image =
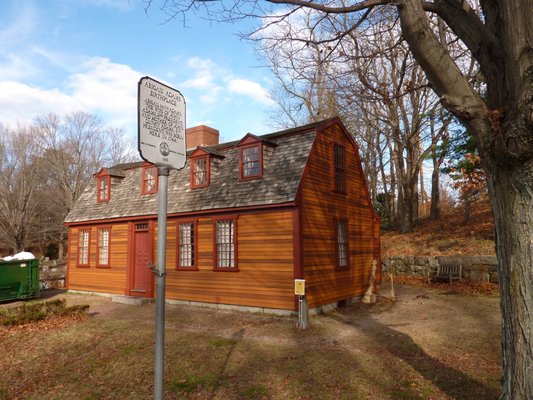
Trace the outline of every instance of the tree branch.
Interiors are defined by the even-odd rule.
[[[483,99],[470,85],[467,79],[458,68],[452,59],[449,53],[437,39],[432,31],[421,4],[418,0],[402,0],[398,8],[403,34],[415,58],[424,71],[433,88],[440,98],[443,105],[456,116],[478,137],[480,150],[482,153],[489,152],[492,146],[490,111]]]
[[[332,14],[340,14],[351,13],[364,10],[368,8],[374,7],[380,5],[392,4],[395,0],[366,0],[355,4],[351,6],[339,7],[332,7],[317,3],[307,1],[303,0],[266,0],[270,3],[277,4],[282,4],[298,6],[316,10],[322,12]]]
[[[435,13],[443,19],[451,29],[465,44],[479,64],[482,72],[485,77],[497,76],[502,77],[504,73],[503,58],[503,48],[498,38],[488,28],[473,9],[465,1],[451,0],[435,0],[435,3],[423,3],[424,10]]]

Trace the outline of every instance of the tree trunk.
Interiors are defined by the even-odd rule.
[[[440,167],[444,160],[445,156],[445,151],[440,149],[440,155],[438,148],[438,136],[442,141],[444,147],[446,140],[448,121],[440,128],[438,134],[435,130],[435,120],[432,114],[430,122],[431,135],[432,143],[430,156],[432,160],[433,168],[431,179],[431,195],[430,216],[430,220],[437,220],[441,218],[440,207]],[[442,37],[441,42],[444,40]]]
[[[387,201],[391,200],[389,208],[390,212],[389,217],[389,227],[397,227],[398,223],[398,219],[397,218],[398,214],[399,194],[400,191],[397,184],[395,164],[394,160],[389,160],[390,180],[390,195]],[[388,144],[389,154],[393,155],[394,153],[393,148],[389,139]]]
[[[65,234],[63,228],[60,233],[60,235],[58,243],[58,260],[62,261],[64,258],[64,239]]]
[[[501,399],[533,399],[533,209],[532,205],[533,193],[533,162],[530,158],[526,163],[506,169],[491,164],[487,165],[489,187],[494,213],[496,233],[496,247],[499,265],[500,301],[503,320],[503,337],[502,342],[504,378]]]
[[[469,194],[466,194],[464,198],[464,214],[463,223],[466,224],[470,221],[470,216],[471,202],[471,198]]]
[[[436,166],[436,162],[434,162],[432,175],[431,196],[431,203],[430,220],[436,220],[440,219],[440,189],[439,184],[440,186],[439,171],[438,166]]]
[[[420,0],[400,0],[398,8],[403,35],[445,107],[454,114],[477,136],[479,153],[485,170],[494,213],[500,289],[500,300],[503,322],[502,352],[503,358],[502,400],[533,399],[533,168],[533,62],[530,0],[482,1],[485,21],[485,33],[482,20],[474,20],[468,13],[458,14],[457,18],[446,18],[453,31],[462,33],[464,41],[476,55],[487,83],[487,102],[475,92],[448,53],[435,39]],[[470,22],[478,23],[473,36],[468,29],[473,27]],[[444,12],[452,2],[441,2]]]
[[[421,166],[419,171],[420,191],[419,189],[420,197],[419,208],[417,218],[417,220],[421,218],[425,218],[426,216],[426,195],[425,191],[424,172],[423,163],[422,161]]]

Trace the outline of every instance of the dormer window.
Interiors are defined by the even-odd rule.
[[[98,203],[102,202],[106,202],[110,200],[110,175],[105,174],[107,175],[104,175],[98,176],[97,183],[97,201]]]
[[[210,171],[209,166],[209,156],[205,156],[197,158],[191,160],[191,188],[198,188],[207,187],[209,184]]]
[[[262,176],[262,148],[261,144],[257,144],[249,147],[245,147],[241,148],[240,155],[240,160],[241,164],[240,168],[241,172],[241,179],[256,178]]]
[[[239,156],[239,175],[241,180],[260,178],[263,176],[264,160],[264,153],[266,147],[270,150],[276,146],[276,144],[263,139],[248,132],[235,146],[240,149]]]
[[[190,185],[192,189],[204,188],[209,186],[211,178],[211,173],[212,163],[224,158],[224,156],[215,150],[205,147],[198,147],[189,155],[190,163],[190,174],[191,178]]]
[[[157,192],[158,186],[158,180],[157,175],[158,177],[157,167],[153,165],[147,165],[143,167],[142,174],[142,194],[152,194]]]
[[[97,203],[108,202],[111,197],[112,182],[114,185],[119,184],[121,180],[125,177],[124,171],[119,168],[102,168],[98,173],[93,176],[97,178],[96,187],[96,199]]]

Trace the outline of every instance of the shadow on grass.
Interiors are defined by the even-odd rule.
[[[273,318],[198,311],[168,313],[166,353],[167,373],[166,398],[181,399],[226,399],[249,400],[281,399],[330,400],[396,399],[424,400],[434,397],[443,397],[441,391],[453,399],[496,399],[498,389],[487,387],[480,382],[430,356],[409,336],[376,320],[375,311],[366,307],[351,307],[345,311],[340,311],[321,317],[306,331],[296,330],[294,319]],[[151,308],[121,308],[99,318],[89,319],[78,325],[46,335],[31,334],[24,337],[5,338],[5,356],[0,365],[6,372],[0,379],[0,398],[40,398],[44,399],[77,398],[122,399],[132,400],[150,398],[153,379],[153,313]]]
[[[236,347],[243,338],[245,330],[241,329],[236,331],[232,337],[230,341],[230,345],[225,358],[222,364],[214,382],[209,399],[213,399],[215,395],[220,387],[223,380],[228,363],[231,357],[234,352]]]
[[[365,332],[375,340],[376,346],[388,352],[398,358],[398,363],[405,362],[420,374],[423,378],[432,383],[451,398],[459,400],[484,399],[497,399],[499,394],[493,389],[464,373],[445,364],[436,358],[428,354],[408,335],[392,328],[375,320],[369,311],[362,306],[358,306],[356,315],[352,316],[345,314],[331,314],[326,317],[360,329],[353,317],[366,319]]]

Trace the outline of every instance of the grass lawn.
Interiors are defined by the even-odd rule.
[[[324,315],[311,317],[311,328],[305,331],[296,330],[294,318],[167,305],[165,361],[165,399],[489,399],[497,399],[499,393],[501,325],[498,298],[493,296],[468,296],[449,289],[398,285],[396,303],[383,300],[372,306],[359,304]],[[112,303],[107,298],[62,293],[68,304],[91,304],[86,318],[60,317],[11,328],[0,327],[1,356],[0,360],[0,399],[148,399],[152,397],[155,305],[129,306]]]

